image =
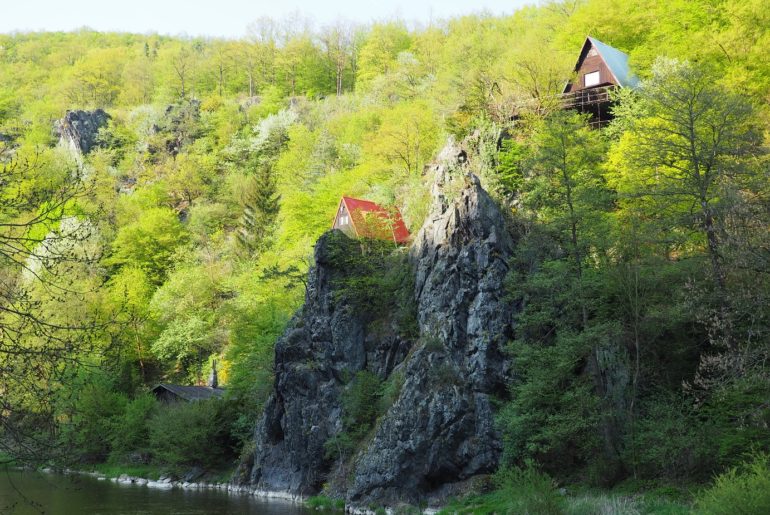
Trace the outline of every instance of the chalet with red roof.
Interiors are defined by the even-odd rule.
[[[409,232],[397,208],[385,208],[371,201],[342,196],[332,228],[341,230],[349,236],[356,238],[367,238],[387,240],[391,240],[398,244],[404,244],[408,243],[410,236]]]

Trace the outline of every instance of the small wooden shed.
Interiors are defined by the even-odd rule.
[[[224,395],[225,390],[221,388],[208,386],[186,386],[161,383],[154,387],[151,391],[159,401],[168,403],[183,402],[189,402],[221,397]]]
[[[408,243],[410,235],[398,209],[394,207],[387,209],[371,201],[344,196],[340,200],[332,228],[341,230],[351,237],[357,238],[361,237],[376,239],[391,240],[400,245]]]

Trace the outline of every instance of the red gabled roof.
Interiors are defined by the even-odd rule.
[[[399,244],[408,242],[410,235],[398,209],[394,207],[389,209],[384,208],[374,202],[343,196],[341,200],[350,215],[352,224],[358,236],[363,237],[385,239],[392,239]]]

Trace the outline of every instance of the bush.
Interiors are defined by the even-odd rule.
[[[501,513],[543,515],[556,515],[565,513],[567,508],[567,501],[558,491],[554,482],[549,476],[530,467],[522,468],[513,467],[501,469],[494,475],[495,490],[488,494],[470,496],[459,502],[450,504],[442,513]]]
[[[226,402],[218,400],[207,400],[166,406],[158,410],[148,423],[150,449],[156,461],[165,465],[178,466],[193,466],[214,467],[233,457],[232,441],[230,435],[230,424],[224,415],[226,411]]]
[[[334,499],[323,496],[311,496],[305,502],[306,506],[314,510],[329,511],[345,511],[345,501],[342,499]]]
[[[380,320],[393,320],[403,335],[413,337],[419,333],[416,315],[416,306],[414,298],[414,276],[406,255],[394,247],[394,242],[364,239],[353,240],[341,234],[334,234],[330,244],[330,259],[341,273],[335,281],[338,298],[347,302],[362,316],[369,322]]]
[[[552,478],[546,474],[542,473],[531,467],[521,468],[513,467],[499,470],[495,475],[494,479],[499,493],[503,495],[507,505],[505,512],[511,513],[554,514],[564,513],[566,502],[564,498],[558,491]]]
[[[115,421],[123,415],[128,400],[125,395],[113,391],[110,384],[105,378],[97,376],[88,383],[81,387],[72,406],[69,421],[62,429],[62,438],[65,444],[77,457],[79,461],[90,462],[97,462],[104,461],[110,453],[110,439]]]
[[[149,450],[149,432],[148,423],[151,417],[155,412],[158,404],[155,398],[149,394],[141,394],[127,404],[125,410],[122,415],[114,418],[110,438],[112,446],[111,457],[113,461],[124,461],[129,453],[136,452],[146,456]]]
[[[757,514],[770,513],[770,455],[758,455],[750,462],[730,469],[716,478],[713,486],[697,495],[696,507],[698,513],[718,515],[747,514]]]

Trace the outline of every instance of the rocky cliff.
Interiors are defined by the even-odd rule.
[[[86,154],[95,146],[98,132],[100,128],[106,125],[109,119],[109,115],[103,109],[97,109],[93,111],[84,111],[80,110],[68,111],[62,119],[55,122],[54,129],[55,134],[60,138],[60,144],[77,155]]]
[[[255,451],[240,469],[236,481],[260,489],[310,495],[322,490],[356,504],[393,504],[426,500],[437,502],[461,488],[468,480],[496,469],[502,446],[494,425],[492,397],[504,395],[509,365],[500,348],[512,335],[512,308],[504,297],[503,284],[513,243],[498,207],[480,185],[477,178],[465,172],[466,155],[458,146],[449,145],[432,168],[435,180],[431,213],[407,254],[416,329],[405,332],[392,312],[378,313],[354,303],[344,288],[352,268],[341,264],[338,256],[360,251],[359,246],[337,231],[324,234],[315,247],[315,264],[310,273],[305,303],[276,345],[274,389],[255,434]],[[392,403],[383,408],[372,427],[349,454],[330,452],[329,442],[338,441],[346,429],[344,398],[354,382],[350,379],[363,370],[375,375],[394,391]],[[449,181],[462,185],[457,195],[448,199]]]

